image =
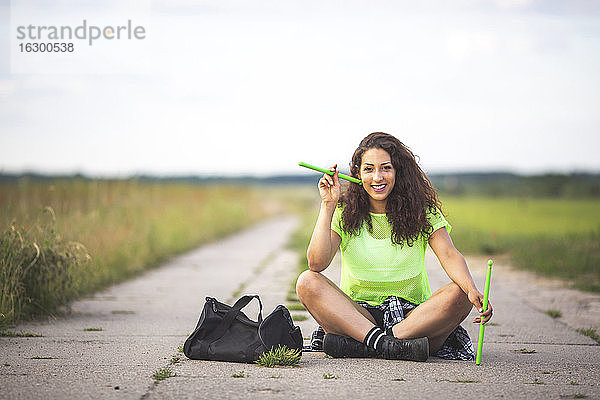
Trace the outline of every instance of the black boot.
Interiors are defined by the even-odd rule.
[[[310,346],[312,351],[323,351],[323,341],[325,334],[324,330],[321,326],[317,326],[319,327],[312,333]]]
[[[370,348],[363,343],[352,338],[333,334],[326,334],[323,341],[323,351],[328,355],[335,358],[373,358],[377,357],[376,351],[374,349]]]
[[[380,347],[381,351],[378,351],[378,357],[388,359],[400,360],[425,361],[428,359],[429,353],[429,343],[427,337],[414,339],[399,339],[393,336],[387,335],[382,337]]]
[[[323,343],[323,349],[326,354],[335,358],[381,358],[395,360],[427,361],[429,354],[429,343],[427,338],[409,339],[399,339],[389,335],[383,336],[378,347],[382,351],[377,351],[352,338],[333,334],[326,334]]]

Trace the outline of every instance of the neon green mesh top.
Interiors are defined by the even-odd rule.
[[[374,232],[369,233],[366,225],[362,227],[358,235],[349,235],[341,229],[342,207],[337,207],[332,220],[332,230],[339,234],[342,240],[340,246],[342,258],[341,289],[355,301],[364,301],[372,305],[381,305],[388,296],[398,296],[417,304],[422,303],[431,296],[431,292],[425,267],[425,251],[427,247],[429,237],[422,235],[410,247],[406,245],[401,246],[393,244],[391,240],[391,225],[388,221],[386,214],[378,214],[370,213]],[[433,227],[433,232],[445,226],[450,233],[451,227],[439,210],[435,214],[428,212],[427,216]]]

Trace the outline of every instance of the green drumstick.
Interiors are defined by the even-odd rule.
[[[307,168],[320,172],[333,176],[335,172],[333,172],[328,169],[323,168],[312,165],[307,163],[301,162],[299,162],[298,165]],[[355,183],[360,184],[362,184],[362,181],[356,178],[340,173],[337,175],[342,179]]]
[[[490,286],[491,276],[493,262],[490,258],[488,261],[488,266],[485,284],[484,290],[483,309],[484,313],[487,310],[488,304]],[[481,360],[483,348],[483,344],[485,325],[486,324],[480,323],[478,346],[476,357],[476,365],[481,365]]]

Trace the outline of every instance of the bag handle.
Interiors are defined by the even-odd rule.
[[[232,324],[234,320],[245,306],[248,305],[251,300],[255,298],[258,300],[260,309],[259,310],[258,320],[259,324],[262,322],[262,303],[258,295],[245,295],[236,301],[236,302],[227,313],[224,318],[216,329],[202,341],[201,350],[202,354],[207,352],[209,344],[222,337]]]
[[[234,310],[237,310],[236,315],[236,317],[238,312],[243,308],[249,304],[251,300],[255,298],[258,300],[259,304],[258,323],[261,323],[263,319],[262,314],[263,306],[261,301],[259,295],[244,295],[244,296],[237,300],[232,307],[232,310],[228,312],[230,312]]]

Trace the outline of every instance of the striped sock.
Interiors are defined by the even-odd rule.
[[[376,326],[375,326],[368,332],[363,341],[363,343],[367,346],[376,350],[380,350],[376,347],[381,344],[381,339],[384,335],[385,337],[385,332],[380,328]]]

